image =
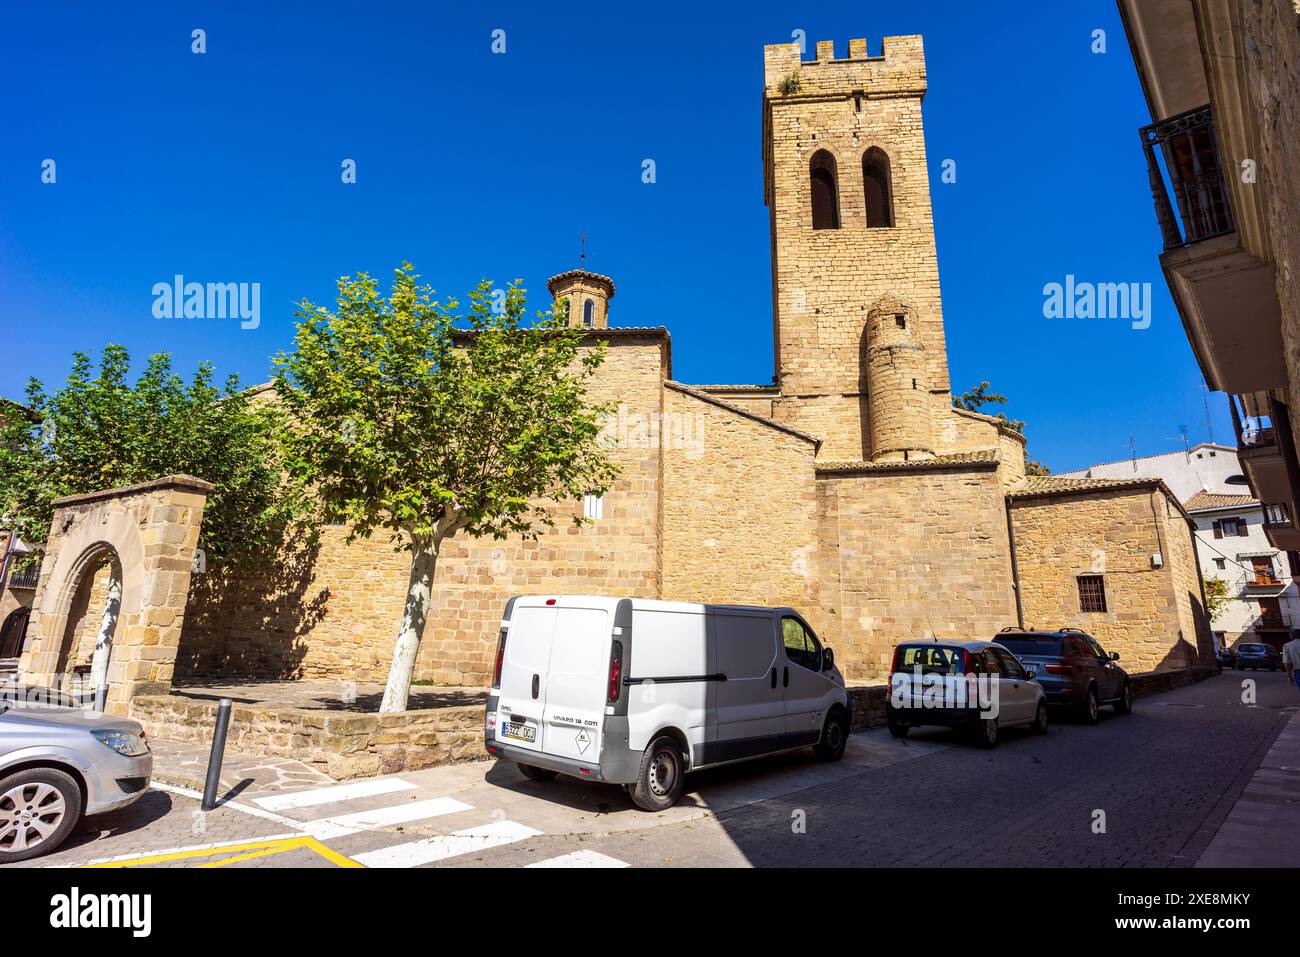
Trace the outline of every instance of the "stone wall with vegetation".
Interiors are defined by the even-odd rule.
[[[581,500],[562,504],[556,510],[557,527],[534,541],[455,538],[444,544],[437,568],[428,621],[414,678],[445,685],[483,685],[489,682],[501,617],[508,598],[516,594],[583,593],[652,597],[659,595],[659,524],[660,450],[649,423],[661,413],[667,342],[659,337],[612,338],[605,364],[598,372],[592,400],[620,405],[611,418],[611,455],[622,471],[603,503],[603,518],[577,528],[571,520],[584,512]],[[231,578],[197,575],[178,664],[184,677],[242,675],[270,678],[348,678],[381,682],[387,675],[409,575],[409,555],[395,550],[382,534],[347,544],[347,528],[327,528],[317,550],[280,556],[274,564],[254,575]]]

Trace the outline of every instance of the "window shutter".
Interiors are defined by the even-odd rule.
[[[1213,523],[1213,537],[1220,540],[1223,536],[1222,520],[1215,520]]]

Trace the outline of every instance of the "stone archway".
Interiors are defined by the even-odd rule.
[[[204,506],[213,485],[191,476],[173,475],[137,485],[62,498],[54,501],[55,509],[31,616],[28,646],[18,667],[24,684],[56,685],[73,602],[84,580],[109,557],[117,570],[118,590],[115,628],[110,628],[111,647],[96,652],[108,688],[107,710],[124,714],[132,697],[139,694],[166,694],[170,689]]]

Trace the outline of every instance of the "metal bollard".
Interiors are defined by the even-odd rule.
[[[219,787],[221,770],[232,706],[232,699],[220,699],[201,807],[205,811],[213,810],[216,805],[216,793]]]

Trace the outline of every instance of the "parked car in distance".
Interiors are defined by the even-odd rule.
[[[1236,655],[1230,648],[1220,648],[1215,656],[1221,668],[1230,669],[1236,666]]]
[[[1014,652],[1043,688],[1049,705],[1073,708],[1086,723],[1095,724],[1100,720],[1100,706],[1112,705],[1116,714],[1127,714],[1132,711],[1134,699],[1131,681],[1126,671],[1116,663],[1119,659],[1118,653],[1107,653],[1097,641],[1079,629],[1065,628],[1054,631],[1007,628],[998,633],[997,641]]]
[[[150,785],[153,759],[142,726],[133,720],[67,707],[33,703],[8,695],[0,697],[0,864],[25,860],[56,850],[83,817],[114,810],[135,802]]]
[[[886,719],[891,735],[901,738],[913,727],[925,725],[956,727],[968,731],[983,748],[996,747],[1002,728],[1027,725],[1039,734],[1048,731],[1048,713],[1044,691],[1006,647],[987,641],[962,642],[934,641],[930,642],[905,642],[895,648],[886,697]],[[968,692],[973,679],[975,684],[984,681],[995,709],[984,708],[979,697]],[[941,686],[941,690],[953,692],[936,697],[932,689]],[[927,699],[926,684],[932,686],[931,700]],[[968,690],[964,695],[960,690],[964,684]]]
[[[1264,668],[1273,671],[1282,667],[1282,659],[1280,651],[1267,644],[1261,643],[1239,643],[1234,650],[1236,658],[1236,668],[1243,670],[1256,670]]]
[[[485,718],[485,744],[492,757],[515,762],[528,779],[547,782],[558,774],[623,785],[638,808],[664,810],[678,801],[687,771],[809,746],[819,760],[834,761],[843,756],[851,723],[851,705],[831,649],[823,647],[803,618],[793,609],[699,604],[597,596],[512,597],[505,609]]]

